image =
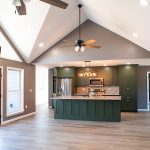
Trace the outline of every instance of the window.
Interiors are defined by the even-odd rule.
[[[23,102],[24,102],[23,89],[23,83],[24,79],[23,74],[24,76],[24,71],[21,69],[12,68],[8,68],[7,71],[7,114],[8,116],[11,115],[18,113],[20,113],[24,111],[24,107]]]

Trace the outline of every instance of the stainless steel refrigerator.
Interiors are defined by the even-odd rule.
[[[58,78],[57,81],[57,95],[66,96],[71,96],[72,94],[72,78]]]

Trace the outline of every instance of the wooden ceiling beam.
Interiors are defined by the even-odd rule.
[[[21,60],[22,62],[26,63],[25,59],[23,58],[19,51],[13,43],[6,33],[3,29],[1,25],[0,26],[0,31],[6,39],[8,42],[12,47],[18,56]]]

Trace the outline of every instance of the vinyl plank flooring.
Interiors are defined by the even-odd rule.
[[[150,112],[132,113],[122,113],[122,120],[120,123],[118,122],[79,121],[75,120],[64,120],[54,119],[54,114],[53,109],[48,108],[44,105],[38,107],[36,115],[28,117],[6,125],[0,127],[0,150],[24,150],[28,149],[33,150],[117,150],[150,150]]]

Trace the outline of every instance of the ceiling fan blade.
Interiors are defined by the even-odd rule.
[[[60,0],[39,0],[49,4],[56,6],[60,8],[65,9],[67,8],[68,4]]]
[[[26,15],[26,6],[24,2],[22,1],[24,0],[20,0],[21,4],[21,6],[16,6],[16,9],[19,15]]]
[[[83,41],[82,45],[87,45],[92,44],[96,42],[96,40],[88,40],[84,42]]]
[[[101,48],[101,46],[91,45],[85,45],[86,48]]]

